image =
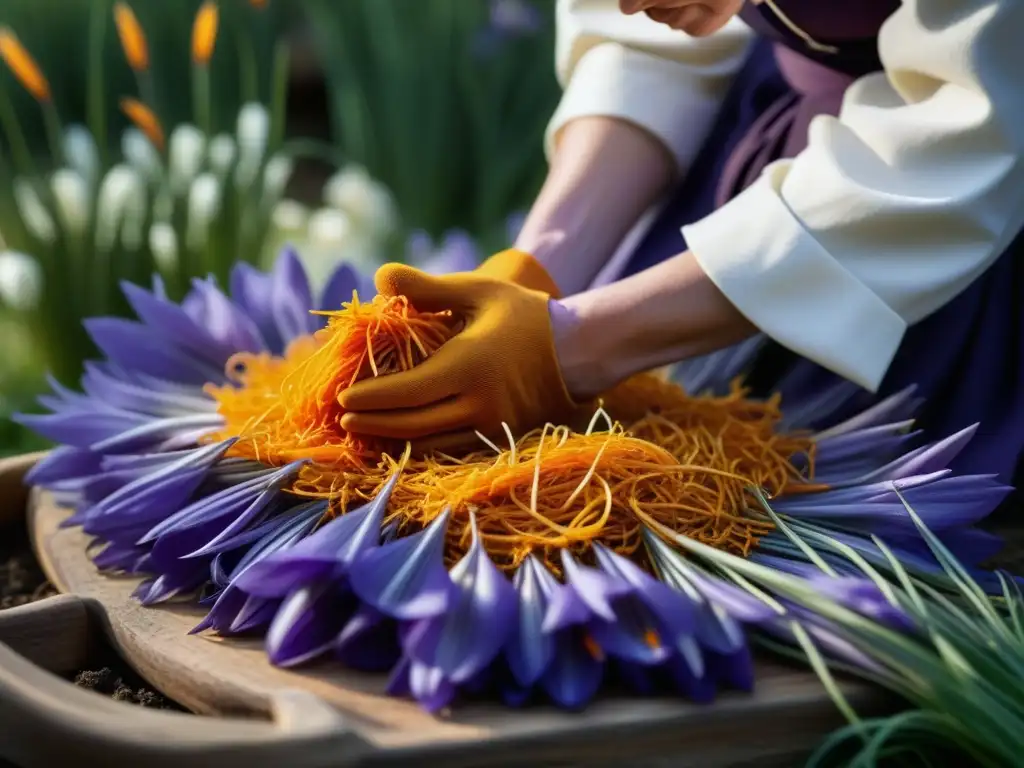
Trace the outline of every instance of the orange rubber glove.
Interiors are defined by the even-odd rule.
[[[339,403],[346,412],[341,421],[342,428],[353,433],[415,441],[419,450],[448,450],[479,445],[475,430],[491,438],[502,434],[503,421],[517,436],[550,420],[564,424],[576,407],[562,378],[556,354],[548,305],[550,295],[489,276],[483,271],[434,276],[401,264],[389,264],[379,268],[374,279],[380,295],[407,297],[413,306],[424,311],[453,310],[465,323],[461,331],[424,362],[409,371],[361,381],[342,392]]]
[[[530,289],[546,293],[552,298],[558,299],[562,296],[557,286],[544,267],[536,258],[526,252],[513,248],[496,253],[485,261],[475,270],[474,274],[509,282]]]

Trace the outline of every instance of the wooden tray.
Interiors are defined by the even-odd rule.
[[[409,766],[425,761],[438,766],[586,765],[685,766],[795,765],[828,732],[842,723],[839,715],[814,675],[769,661],[760,662],[756,694],[725,694],[711,707],[667,699],[605,698],[578,715],[540,707],[514,711],[497,705],[465,704],[444,718],[429,716],[412,703],[384,696],[382,677],[353,673],[328,662],[303,671],[282,671],[269,665],[258,642],[187,636],[203,612],[187,603],[145,609],[130,598],[136,579],[100,576],[86,555],[87,537],[78,529],[58,529],[68,512],[35,491],[28,501],[29,526],[37,554],[48,576],[64,595],[0,613],[0,752],[25,766],[65,764],[170,766],[245,768],[264,766]],[[100,632],[145,679],[169,697],[210,718],[132,708],[76,688],[52,673],[84,665],[91,641]],[[847,693],[860,712],[877,712],[889,703],[885,696],[858,684],[847,684]],[[0,485],[25,471],[33,457],[0,465]],[[6,498],[16,503],[17,491]]]

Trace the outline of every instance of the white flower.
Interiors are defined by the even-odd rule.
[[[79,235],[84,231],[88,223],[90,212],[91,200],[88,186],[81,174],[74,170],[66,168],[56,170],[51,179],[51,185],[55,201],[59,211],[60,217],[71,233]]]
[[[121,139],[122,154],[127,162],[140,171],[149,180],[158,178],[161,164],[160,156],[150,140],[138,128],[128,128],[123,133]]]
[[[189,124],[181,124],[175,128],[171,135],[169,143],[169,159],[170,185],[175,194],[182,194],[187,191],[194,178],[198,175],[202,168],[205,155],[206,137],[197,127]]]
[[[81,125],[76,124],[70,126],[65,130],[63,138],[63,148],[66,159],[70,166],[82,176],[90,187],[96,182],[99,171],[99,159],[98,150],[94,138],[88,129]]]
[[[237,147],[233,137],[227,134],[219,134],[209,141],[208,156],[210,168],[220,177],[224,177],[228,172],[235,161],[237,151]]]
[[[263,195],[264,203],[268,205],[272,204],[281,198],[290,179],[294,166],[293,160],[277,154],[267,162],[263,174]]]
[[[266,107],[257,103],[247,103],[240,109],[237,120],[237,134],[239,158],[235,173],[235,182],[238,187],[243,188],[250,186],[256,179],[263,162],[267,149],[270,127],[270,117]]]
[[[334,174],[324,186],[324,202],[349,214],[359,225],[378,235],[386,235],[396,227],[397,217],[394,202],[390,193],[383,185],[373,179],[363,167],[351,165]]]
[[[18,211],[25,226],[33,236],[46,243],[53,243],[56,239],[56,226],[50,213],[47,209],[30,181],[23,179],[15,179],[13,186],[13,192]]]
[[[269,138],[270,124],[270,116],[268,110],[262,104],[251,102],[242,106],[237,116],[237,136],[241,154],[245,156],[254,156],[261,162],[266,151]]]
[[[296,234],[302,232],[307,226],[309,218],[309,212],[307,208],[296,201],[289,199],[279,200],[274,208],[271,215],[272,226],[277,232],[282,233]]]
[[[267,267],[271,269],[282,248],[289,245],[305,248],[310,211],[306,206],[292,199],[282,199],[275,204],[270,214],[270,224],[260,257]]]
[[[383,250],[376,240],[354,226],[351,218],[341,211],[328,208],[322,208],[312,213],[308,221],[306,242],[298,248],[304,264],[313,275],[326,278],[341,260],[348,262],[361,271],[372,273],[383,261]],[[318,280],[311,278],[316,285]]]
[[[125,215],[125,210],[129,200],[134,197],[141,197],[144,193],[145,184],[139,172],[132,166],[122,163],[110,169],[101,183],[97,201],[96,234],[96,246],[102,250],[109,250],[113,246]]]
[[[221,202],[221,185],[217,178],[209,171],[196,177],[189,192],[188,207],[188,223],[186,233],[186,243],[189,249],[197,250],[203,246],[207,237],[210,224],[219,213]]]
[[[149,230],[149,247],[155,262],[160,271],[166,273],[172,273],[176,271],[178,264],[178,244],[177,233],[169,223],[157,222]]]
[[[354,233],[350,218],[342,211],[324,208],[316,211],[308,218],[308,235],[311,242],[316,245],[343,245]]]
[[[41,296],[43,279],[41,268],[36,260],[20,251],[6,250],[0,253],[0,302],[17,311],[27,311],[37,306]]]

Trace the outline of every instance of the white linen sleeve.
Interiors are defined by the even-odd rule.
[[[748,319],[781,344],[868,389],[877,389],[908,327],[944,306],[991,265],[1024,225],[1024,90],[1019,81],[1024,72],[1024,3],[1019,0],[906,0],[882,28],[878,47],[886,71],[859,79],[847,92],[838,119],[821,115],[811,123],[808,147],[793,160],[774,163],[748,190],[703,220],[683,228],[687,243],[710,278]]]
[[[678,172],[686,171],[700,148],[736,71],[743,63],[753,32],[737,18],[713,36],[697,39],[654,22],[642,14],[627,16],[619,12],[617,0],[557,0],[556,72],[565,92],[546,132],[545,147],[550,160],[558,131],[573,119],[589,116],[614,117],[631,122],[658,138],[675,158]]]

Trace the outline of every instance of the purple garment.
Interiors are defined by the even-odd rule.
[[[918,423],[927,439],[935,440],[978,422],[978,434],[953,464],[955,471],[998,473],[1001,479],[1011,481],[1024,448],[1024,264],[1024,236],[1020,236],[981,277],[941,309],[910,328],[876,396],[765,338],[685,363],[682,377],[694,387],[719,389],[741,371],[757,394],[780,391],[786,412],[814,413],[819,424],[842,419],[913,383],[925,401]],[[855,78],[880,69],[877,48],[877,30],[899,5],[899,0],[776,0],[775,6],[819,46],[815,47],[790,31],[769,6],[747,2],[742,17],[760,36],[742,69],[696,162],[658,219],[636,249],[624,275],[645,269],[687,248],[679,228],[704,217],[752,183],[770,161],[796,155],[806,145],[808,124],[815,115],[838,113],[844,91]]]

